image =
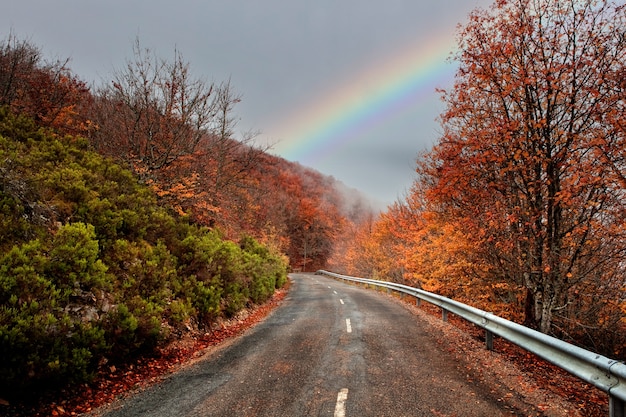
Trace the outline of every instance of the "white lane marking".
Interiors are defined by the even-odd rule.
[[[331,287],[332,286],[328,286],[329,290]]]
[[[344,302],[343,299],[340,299],[340,302],[343,306]]]
[[[345,404],[347,399],[348,393],[348,388],[344,388],[340,390],[338,394],[337,399],[335,410],[334,417],[345,417]]]
[[[350,319],[348,318],[347,317],[346,322],[347,333],[351,333],[352,332],[351,323]]]
[[[333,293],[336,294],[337,294],[337,291],[334,290]]]

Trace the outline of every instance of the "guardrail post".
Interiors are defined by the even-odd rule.
[[[418,297],[416,297],[416,303],[415,301],[417,307],[421,306],[421,299]]]
[[[442,320],[445,322],[449,321],[448,320],[448,311],[444,308],[442,308]]]
[[[493,344],[494,336],[492,332],[488,330],[485,330],[485,337],[486,345],[486,349],[490,351],[493,351]]]
[[[626,417],[626,402],[610,394],[609,399],[609,417]]]

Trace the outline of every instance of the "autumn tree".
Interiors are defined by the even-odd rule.
[[[416,182],[403,202],[399,202],[390,207],[382,216],[396,241],[396,262],[400,261],[404,270],[404,280],[409,284],[497,314],[508,319],[519,319],[521,314],[510,306],[518,301],[520,292],[516,284],[493,279],[492,266],[482,261],[476,250],[472,236],[467,234],[467,229],[455,219],[453,214],[438,211],[436,205],[426,198],[421,183]]]
[[[362,199],[357,195],[354,201],[354,195],[350,195],[347,199],[344,195],[342,208],[345,218],[344,226],[341,232],[335,239],[332,255],[328,261],[328,268],[333,271],[338,273],[364,276],[359,274],[363,269],[355,267],[359,260],[368,261],[362,256],[357,255],[355,248],[361,243],[361,238],[371,232],[371,228],[375,220],[377,213]],[[369,275],[372,269],[366,270]]]
[[[88,126],[88,122],[83,113],[83,108],[89,101],[91,96],[86,85],[71,72],[68,66],[69,60],[59,60],[47,61],[38,47],[28,41],[18,39],[12,32],[0,45],[0,106],[9,106],[13,112],[30,116],[40,125],[55,128],[65,133],[78,134],[84,134]]]
[[[624,132],[623,128],[624,92],[623,76],[626,59],[626,19],[624,6],[605,0],[499,0],[488,10],[475,10],[459,34],[459,49],[455,57],[459,67],[453,88],[442,93],[447,108],[441,116],[443,132],[438,144],[419,163],[418,172],[429,197],[439,212],[455,220],[464,235],[471,237],[476,251],[492,268],[497,279],[525,287],[525,323],[544,332],[550,332],[556,315],[563,317],[577,308],[581,289],[610,289],[616,299],[623,299],[622,280],[626,247],[624,231]]]
[[[92,142],[99,151],[129,165],[151,186],[164,202],[176,208],[179,213],[190,214],[197,221],[205,225],[222,227],[229,236],[236,238],[238,233],[229,233],[237,229],[225,214],[231,214],[235,207],[240,214],[248,209],[248,188],[259,185],[250,179],[250,171],[260,163],[261,156],[268,148],[255,145],[256,132],[238,133],[235,107],[241,100],[241,96],[235,92],[230,80],[222,83],[208,83],[192,76],[190,66],[176,50],[173,61],[158,58],[152,50],[142,48],[137,40],[134,46],[134,58],[128,61],[125,68],[114,73],[112,82],[98,90],[93,110],[96,125],[92,132]],[[246,216],[231,216],[236,220]]]
[[[259,186],[250,176],[251,172],[256,169],[262,164],[268,165],[272,162],[263,156],[271,147],[271,145],[258,145],[255,140],[258,135],[257,131],[237,132],[238,119],[235,114],[235,105],[241,102],[241,96],[235,91],[229,79],[220,85],[215,94],[216,115],[210,134],[203,140],[198,154],[200,163],[204,171],[203,175],[206,182],[204,186],[208,195],[210,203],[219,208],[224,201],[232,197],[240,196],[240,200],[248,200],[247,188]],[[237,206],[245,206],[248,204],[240,204]]]
[[[353,237],[352,243],[344,255],[345,268],[348,274],[375,279],[379,279],[403,283],[403,272],[402,245],[403,239],[394,234],[392,225],[393,219],[385,214],[381,218],[375,219],[371,217],[362,222]]]
[[[134,57],[128,60],[124,69],[115,71],[112,82],[100,88],[94,108],[94,118],[98,126],[92,133],[93,143],[100,152],[123,160],[147,176],[171,164],[183,156],[193,153],[200,141],[215,128],[217,112],[216,86],[192,75],[190,67],[178,50],[174,51],[174,59],[170,61],[157,57],[152,50],[142,47],[137,39],[133,47]]]
[[[280,237],[276,240],[280,242],[289,257],[291,268],[310,271],[326,267],[329,258],[333,252],[336,237],[339,236],[345,224],[345,218],[341,210],[341,200],[334,178],[325,176],[315,171],[297,164],[278,158],[267,172],[259,172],[259,179],[268,191],[267,195],[258,195],[256,216],[264,222],[259,228],[270,233],[278,233]]]
[[[189,214],[197,221],[205,225],[220,227],[229,237],[236,238],[241,234],[254,234],[250,227],[254,222],[258,194],[269,194],[262,191],[267,188],[256,173],[269,169],[273,159],[265,157],[269,146],[256,144],[256,132],[252,131],[240,133],[236,130],[238,120],[235,114],[235,106],[241,100],[229,81],[216,85],[214,93],[215,117],[209,129],[196,145],[194,152],[183,156],[155,172],[151,181],[154,188],[163,199],[185,213]]]

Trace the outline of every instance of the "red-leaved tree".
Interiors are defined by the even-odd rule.
[[[587,309],[590,317],[579,317],[581,306],[595,301],[598,306],[624,299],[623,282],[626,248],[624,189],[624,64],[626,60],[626,8],[607,0],[499,0],[488,10],[475,10],[459,34],[458,70],[453,88],[442,93],[447,108],[441,116],[443,134],[434,149],[419,161],[418,171],[432,205],[448,219],[455,219],[458,229],[471,238],[483,261],[490,265],[497,280],[523,286],[526,291],[524,312],[526,324],[549,333],[558,316],[560,330],[582,326],[603,326],[601,308]]]

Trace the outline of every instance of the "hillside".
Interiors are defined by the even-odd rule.
[[[194,75],[190,66],[176,50],[172,61],[163,59],[136,41],[126,66],[114,72],[99,85],[90,86],[70,70],[67,60],[45,61],[41,49],[10,34],[0,45],[0,106],[8,106],[13,113],[28,116],[40,127],[52,128],[57,133],[87,138],[86,148],[111,159],[128,170],[155,193],[158,205],[167,207],[194,223],[210,228],[219,228],[224,237],[235,241],[244,235],[252,236],[265,245],[288,255],[291,268],[311,271],[325,266],[331,256],[336,237],[341,236],[345,228],[372,214],[373,210],[367,199],[354,190],[350,190],[333,178],[271,154],[271,148],[257,145],[254,132],[238,132],[236,106],[242,99],[230,82],[210,82]]]
[[[286,282],[287,260],[281,254],[260,244],[252,237],[242,237],[237,243],[223,238],[218,231],[199,226],[158,204],[156,195],[125,169],[89,150],[87,140],[57,134],[39,127],[30,119],[12,115],[6,107],[0,110],[0,301],[0,354],[4,359],[0,365],[0,391],[6,399],[28,392],[29,396],[41,389],[86,381],[105,363],[109,366],[129,360],[139,354],[149,354],[170,340],[194,329],[207,329],[220,317],[229,317],[248,305],[263,302]]]
[[[0,402],[31,404],[43,393],[90,381],[94,377],[156,355],[172,342],[213,332],[217,323],[264,303],[286,282],[287,270],[313,270],[325,267],[336,249],[336,238],[373,213],[366,199],[331,177],[273,155],[255,145],[253,136],[237,136],[232,107],[240,101],[229,83],[207,85],[184,77],[189,67],[177,54],[173,63],[137,52],[136,61],[104,87],[88,87],[61,61],[45,62],[38,47],[9,35],[0,48],[0,356],[6,358],[0,366]],[[146,74],[136,71],[159,61],[149,82],[133,82]],[[159,90],[164,85],[177,86],[168,91]]]

